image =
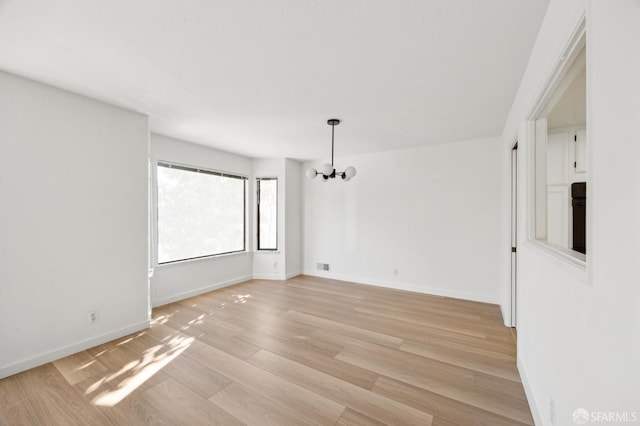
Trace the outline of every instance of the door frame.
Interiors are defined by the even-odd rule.
[[[509,326],[515,328],[517,325],[517,258],[518,236],[518,142],[516,139],[514,143],[511,147],[510,154],[510,169],[511,173],[510,178],[510,192],[511,207],[510,214],[510,249],[511,253],[510,262],[510,295]]]

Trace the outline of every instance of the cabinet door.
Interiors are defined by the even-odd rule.
[[[547,140],[547,150],[546,157],[547,161],[546,165],[547,185],[565,185],[568,183],[569,145],[569,134],[565,132],[561,133],[549,134]]]
[[[547,191],[547,239],[548,243],[569,249],[569,193],[568,186],[564,185],[558,185],[556,186],[548,186]]]
[[[575,135],[575,173],[583,173],[587,171],[587,164],[586,141],[586,132],[583,128],[583,130],[578,130]]]

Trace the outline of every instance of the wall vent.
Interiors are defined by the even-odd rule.
[[[330,265],[327,263],[317,263],[317,270],[324,271],[330,271]]]

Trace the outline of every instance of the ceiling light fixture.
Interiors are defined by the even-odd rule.
[[[321,174],[321,181],[326,182],[329,178],[333,179],[340,176],[344,181],[348,181],[356,175],[356,169],[351,166],[347,167],[343,172],[336,172],[336,171],[333,165],[334,159],[334,134],[335,126],[340,123],[340,119],[329,119],[326,123],[332,127],[332,145],[331,164],[327,163],[321,166],[320,171],[313,168],[306,169],[306,176],[312,179]]]

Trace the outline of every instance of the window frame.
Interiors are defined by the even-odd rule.
[[[156,266],[162,266],[191,261],[228,255],[247,252],[247,193],[248,177],[238,173],[233,173],[210,169],[197,166],[188,165],[162,160],[156,161],[155,176],[155,217],[156,239],[155,243],[156,259]],[[159,216],[159,185],[157,172],[159,167],[163,167],[167,168],[212,175],[235,179],[239,179],[243,181],[243,215],[242,220],[243,226],[242,245],[242,249],[231,251],[204,255],[162,262],[159,261],[160,241]]]
[[[278,177],[257,177],[256,180],[256,246],[256,251],[273,252],[278,252],[278,247],[279,225],[278,227],[279,211],[278,205],[279,197],[279,188]],[[260,229],[260,181],[276,181],[276,199],[275,203],[276,207],[275,217],[276,229],[275,236],[276,234],[275,241],[276,241],[275,248],[261,248]]]
[[[542,250],[565,263],[573,265],[584,271],[587,269],[587,255],[574,250],[554,245],[547,241],[546,227],[547,215],[546,197],[541,194],[543,181],[546,195],[546,143],[547,131],[546,114],[551,101],[565,81],[565,77],[573,71],[578,59],[583,61],[586,68],[586,29],[584,13],[578,21],[554,67],[536,96],[536,100],[530,108],[526,118],[520,139],[524,141],[527,153],[528,178],[529,182],[527,190],[528,204],[527,211],[528,221],[527,243]],[[586,231],[589,236],[590,221],[588,207]],[[540,140],[542,135],[544,143]]]

